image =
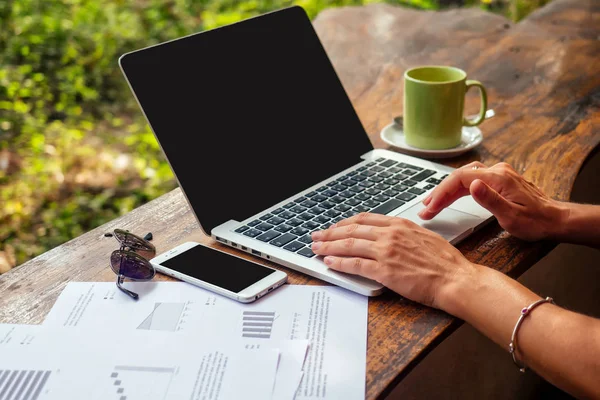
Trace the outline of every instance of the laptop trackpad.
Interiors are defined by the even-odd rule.
[[[470,231],[480,223],[482,218],[449,208],[444,209],[435,217],[431,220],[427,221],[423,220],[416,214],[426,207],[422,203],[418,203],[396,215],[409,220],[425,228],[433,231],[439,234],[449,241],[452,240],[466,231]]]

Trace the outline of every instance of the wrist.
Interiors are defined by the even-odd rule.
[[[572,214],[573,210],[573,205],[570,203],[553,200],[549,210],[550,217],[549,219],[550,223],[547,228],[546,239],[558,241],[564,241],[565,238],[569,236],[569,233],[572,229],[573,218]]]
[[[465,260],[464,264],[459,268],[457,268],[451,277],[438,291],[436,295],[434,307],[438,308],[461,319],[465,319],[466,313],[469,306],[469,302],[474,293],[480,290],[479,288],[486,281],[483,277],[486,267],[481,265],[475,264]]]

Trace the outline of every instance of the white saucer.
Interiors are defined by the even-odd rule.
[[[458,146],[449,149],[437,150],[430,150],[417,148],[406,144],[403,131],[397,124],[391,123],[383,128],[380,134],[382,140],[393,147],[396,151],[417,157],[426,158],[445,158],[454,157],[464,153],[476,147],[482,142],[483,138],[481,130],[477,127],[463,127],[461,142]]]

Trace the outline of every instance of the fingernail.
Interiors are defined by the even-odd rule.
[[[417,215],[422,218],[425,213],[426,209],[421,210],[420,213],[419,211]]]
[[[334,261],[333,257],[328,256],[324,258],[324,261],[326,265],[332,265]]]
[[[313,250],[317,250],[321,247],[322,243],[323,242],[317,241],[312,244],[312,248]]]
[[[332,229],[336,227],[337,225],[337,223],[335,223],[328,228],[328,229]]]
[[[427,206],[430,202],[432,197],[431,193],[430,195],[426,197],[423,201],[423,204]]]
[[[323,235],[321,231],[315,231],[311,233],[311,236],[313,240],[317,240],[321,239],[322,235]]]

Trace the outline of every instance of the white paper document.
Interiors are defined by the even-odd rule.
[[[365,388],[368,298],[338,287],[326,286],[284,285],[269,295],[253,303],[245,304],[234,301],[186,283],[178,282],[159,282],[127,283],[128,287],[140,294],[139,301],[133,301],[118,290],[114,283],[86,283],[72,282],[67,285],[44,322],[44,326],[71,328],[81,332],[110,329],[146,331],[161,331],[173,334],[190,334],[197,338],[217,336],[229,342],[241,341],[246,346],[259,345],[275,347],[280,340],[308,340],[309,346],[299,387],[293,387],[294,374],[287,374],[275,383],[274,399],[287,398],[291,384],[297,399],[365,399]],[[291,358],[281,358],[289,363],[295,362]]]
[[[234,342],[227,340],[198,341],[191,335],[174,335],[163,332],[133,331],[121,335],[118,330],[109,331],[75,330],[71,329],[21,325],[0,325],[0,400],[82,399],[151,400],[180,399],[193,400],[242,399],[271,399],[280,357],[279,349],[249,347],[240,340]]]

